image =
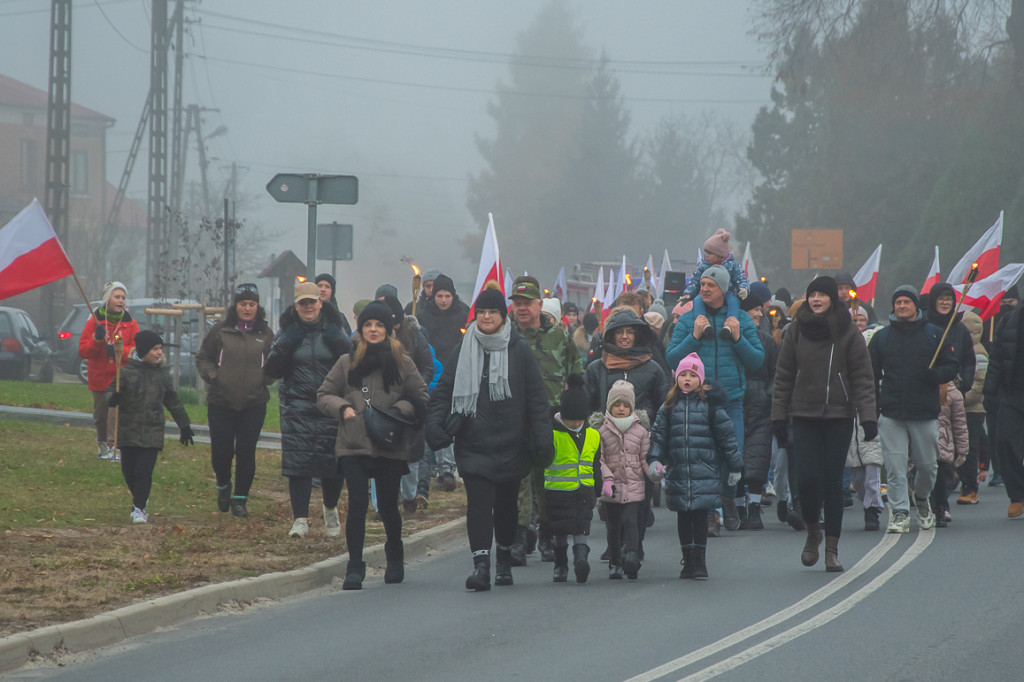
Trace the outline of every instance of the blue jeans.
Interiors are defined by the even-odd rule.
[[[405,501],[411,501],[416,499],[419,481],[419,473],[420,465],[423,460],[415,462],[408,462],[409,473],[402,476],[400,483],[400,498]]]

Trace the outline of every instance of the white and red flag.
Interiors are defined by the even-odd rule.
[[[616,276],[614,270],[611,273],[609,282],[602,302],[601,323],[603,325],[609,314],[614,302],[618,297],[619,293],[616,287]]]
[[[630,280],[626,266],[626,258],[623,254],[618,279],[618,291],[616,295],[629,290]]]
[[[603,302],[606,291],[604,280],[604,273],[603,266],[599,266],[599,268],[594,291],[592,298],[592,303],[591,310],[594,310],[596,303],[601,302],[603,305]]]
[[[952,286],[962,298],[963,304],[978,309],[978,313],[982,320],[987,320],[994,316],[1000,309],[1001,301],[1005,292],[1019,280],[1024,272],[1024,264],[1016,263],[1007,265],[985,278],[975,281],[963,297],[967,284],[956,284]]]
[[[939,259],[939,248],[936,244],[933,261],[927,277],[921,290],[922,295],[929,293],[933,286],[941,282]]]
[[[502,294],[506,294],[504,279],[505,275],[501,265],[499,249],[493,219],[493,215],[488,213],[488,225],[482,249],[473,297],[470,307],[469,321],[473,319],[475,314],[475,302],[480,293],[484,290],[488,283],[492,281],[496,283]]]
[[[853,277],[854,282],[856,286],[858,300],[867,301],[874,299],[876,295],[882,245],[879,244],[864,264]]]
[[[758,281],[758,275],[751,256],[751,252],[750,241],[747,241],[741,265],[742,270],[747,278],[748,282],[753,282]]]
[[[0,230],[0,299],[4,299],[47,284],[72,274],[73,268],[52,226],[38,200],[33,199],[32,203],[20,212]]]
[[[567,292],[565,269],[563,266],[559,271],[552,289],[551,297],[558,299],[561,303],[565,303]]]
[[[946,282],[956,285],[965,283],[968,275],[974,263],[978,263],[978,281],[988,277],[999,269],[999,258],[1003,228],[1003,212],[1001,211],[997,220],[963,256],[950,272]]]

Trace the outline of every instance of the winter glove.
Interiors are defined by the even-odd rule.
[[[601,491],[601,498],[612,498],[614,495],[614,486],[612,480],[604,480]]]
[[[943,383],[941,379],[937,370],[933,368],[926,370],[927,374],[927,381],[932,385],[936,387],[940,386]]]
[[[111,358],[115,358],[116,350],[114,344],[107,344],[106,349],[107,356]]]
[[[111,393],[108,399],[108,406],[113,408],[118,407],[120,401],[121,395],[121,391],[115,391]]]
[[[779,448],[786,448],[788,445],[788,423],[783,420],[776,420],[772,422],[773,431]]]
[[[877,422],[869,421],[860,422],[864,432],[864,441],[867,442],[874,440],[878,435],[878,431]]]
[[[730,472],[728,476],[727,483],[727,487],[734,488],[739,482],[742,477],[741,472]]]
[[[649,464],[648,473],[648,477],[654,482],[661,481],[665,473],[665,468],[663,464],[657,461],[654,461]]]
[[[179,440],[181,445],[185,446],[190,445],[194,445],[194,434],[190,426],[185,426],[180,429],[180,435]]]
[[[740,288],[738,291],[738,296],[741,300],[745,300],[749,292],[750,291],[746,288]]]
[[[106,329],[104,325],[100,324],[96,328],[94,332],[94,339],[97,341],[101,341],[105,340],[106,336]]]

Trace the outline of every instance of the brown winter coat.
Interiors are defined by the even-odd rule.
[[[274,333],[263,319],[258,318],[250,331],[242,332],[234,326],[229,326],[223,321],[214,325],[203,340],[196,358],[196,367],[200,376],[208,385],[207,403],[237,411],[248,409],[269,402],[268,384],[274,381],[264,376],[263,367],[274,340]]]
[[[348,375],[353,359],[350,354],[343,354],[328,373],[317,393],[317,406],[320,411],[339,422],[336,444],[336,452],[339,457],[361,455],[408,461],[409,447],[407,442],[402,442],[394,449],[384,449],[372,443],[366,434],[364,416],[366,405],[361,389],[348,385]],[[400,414],[404,417],[421,422],[429,399],[426,386],[414,362],[407,354],[403,354],[399,372],[401,383],[390,387],[389,391],[385,391],[382,373],[378,370],[371,373],[366,379],[370,402],[374,407]],[[356,412],[356,416],[346,420],[342,418],[342,411],[351,406]]]
[[[600,456],[601,482],[595,482],[595,486],[599,492],[603,481],[610,480],[614,483],[614,494],[612,498],[600,497],[604,501],[618,503],[640,502],[644,500],[645,492],[646,457],[650,444],[649,432],[634,412],[632,425],[624,433],[616,427],[610,415],[606,411],[602,425],[599,429],[601,439],[599,448]]]
[[[982,344],[982,335],[984,327],[984,323],[978,315],[971,310],[963,314],[962,322],[970,333],[976,358],[976,364],[973,385],[963,396],[965,412],[970,413],[985,413],[982,393],[988,366],[988,352]]]
[[[951,382],[947,387],[945,404],[941,406],[938,419],[939,429],[939,460],[948,463],[952,463],[959,457],[966,457],[969,447],[966,417],[963,397],[959,390],[955,388],[955,384]]]

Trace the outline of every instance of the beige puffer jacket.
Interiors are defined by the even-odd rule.
[[[973,385],[963,396],[965,411],[969,413],[984,413],[982,390],[985,382],[989,360],[987,351],[981,342],[984,327],[984,323],[978,315],[971,310],[963,314],[962,322],[970,333],[976,357],[976,365]]]
[[[618,503],[639,502],[645,498],[645,479],[647,467],[646,457],[650,446],[649,432],[634,412],[632,425],[624,432],[618,430],[609,414],[605,413],[603,422],[599,429],[601,438],[600,447],[600,462],[602,482],[610,479],[614,485],[614,496],[609,498],[601,497],[602,501]],[[602,485],[596,484],[599,492]]]
[[[939,460],[948,463],[952,463],[959,457],[966,457],[969,447],[967,427],[963,396],[952,381],[947,387],[945,404],[940,407],[940,413],[938,418],[939,430]]]

